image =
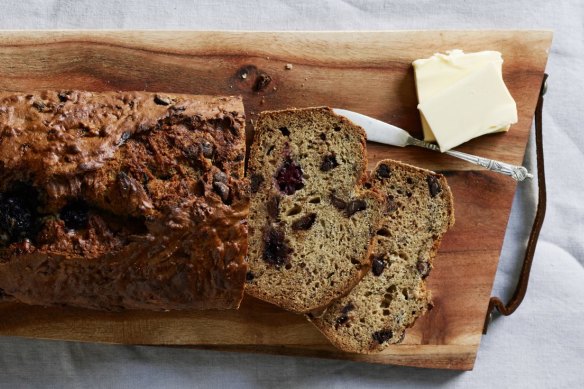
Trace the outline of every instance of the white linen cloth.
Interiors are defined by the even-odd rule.
[[[372,365],[339,361],[165,348],[99,345],[0,337],[0,388],[35,387],[112,387],[135,388],[226,387],[335,387],[340,388],[397,386],[408,387],[537,388],[584,387],[584,128],[584,1],[496,0],[477,2],[460,0],[357,1],[226,1],[59,1],[8,1],[0,3],[0,29],[131,29],[262,30],[377,30],[400,29],[553,29],[555,34],[547,69],[550,76],[543,117],[548,197],[547,215],[536,254],[527,297],[513,317],[495,319],[483,339],[474,370],[467,373]],[[523,183],[516,195],[493,294],[508,297],[513,287],[536,204],[535,183]],[[533,144],[531,140],[525,163],[533,170]]]

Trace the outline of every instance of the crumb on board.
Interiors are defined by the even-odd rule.
[[[286,71],[287,70],[291,70],[293,69],[293,65],[291,63],[287,63],[285,66]]]

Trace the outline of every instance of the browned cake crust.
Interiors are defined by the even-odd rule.
[[[431,306],[431,293],[427,290],[425,279],[430,272],[443,235],[454,222],[454,215],[452,194],[445,178],[440,174],[391,160],[383,160],[378,163],[372,174],[372,185],[387,196],[387,207],[373,243],[371,270],[349,294],[331,304],[323,315],[309,318],[335,346],[347,352],[372,353],[381,351],[391,344],[400,343],[404,338],[406,329],[414,324],[417,318],[424,314]]]
[[[236,308],[240,303],[246,271],[248,188],[243,178],[245,149],[243,104],[240,98],[161,94],[139,92],[99,93],[72,91],[32,93],[0,93],[0,297],[40,305],[69,305],[97,309],[150,309],[154,310]]]

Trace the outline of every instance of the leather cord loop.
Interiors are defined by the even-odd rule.
[[[514,292],[508,303],[504,304],[500,298],[491,296],[483,328],[483,334],[486,334],[495,309],[505,316],[511,315],[519,307],[523,300],[527,290],[530,272],[537,243],[544,219],[546,210],[546,189],[543,148],[542,129],[542,112],[544,100],[544,95],[547,89],[547,81],[548,75],[544,74],[537,105],[535,113],[535,130],[537,171],[538,183],[538,201],[536,213],[527,246],[519,278]]]

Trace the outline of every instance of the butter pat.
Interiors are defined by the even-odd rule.
[[[465,53],[461,50],[452,50],[444,54],[435,54],[429,58],[423,59],[419,59],[413,62],[415,74],[416,86],[419,103],[424,103],[450,86],[471,74],[482,69],[489,64],[494,64],[502,80],[502,67],[503,61],[500,53],[496,51],[484,51],[472,53]],[[424,140],[430,142],[437,141],[430,127],[422,116],[422,125],[424,133]],[[493,131],[507,131],[510,127],[507,125]]]
[[[501,77],[500,71],[495,64],[490,63],[480,69],[463,78],[419,104],[418,108],[435,135],[438,144],[442,152],[446,151],[476,137],[497,131],[509,125],[517,122],[517,115],[516,104],[505,85]]]

